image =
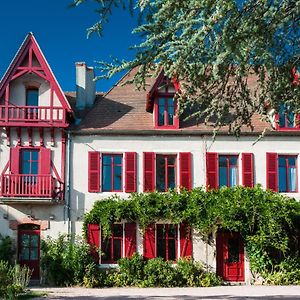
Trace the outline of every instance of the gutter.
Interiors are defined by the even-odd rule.
[[[67,211],[66,212],[67,217],[68,235],[72,234],[71,233],[71,206],[70,208],[71,202],[71,187],[70,189],[71,183],[71,165],[70,167],[71,159],[71,145],[72,141],[71,136],[71,134],[68,130],[67,135],[67,153],[66,158],[67,162],[66,179],[66,191],[65,195],[66,203],[65,207]]]

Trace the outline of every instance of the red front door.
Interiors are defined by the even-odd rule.
[[[239,233],[221,232],[217,234],[217,274],[222,277],[226,281],[245,281],[244,270],[244,243],[242,238]]]
[[[38,225],[27,224],[19,225],[18,240],[18,260],[20,265],[22,266],[26,265],[32,270],[32,274],[31,279],[39,279],[40,274],[40,229]]]

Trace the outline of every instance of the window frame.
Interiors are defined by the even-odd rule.
[[[278,111],[275,116],[275,126],[276,130],[281,131],[291,131],[300,130],[300,114],[298,113],[293,112],[294,116],[294,125],[293,127],[289,127],[287,126],[288,122],[287,111],[286,113],[287,109],[285,108],[284,107],[285,122],[285,126],[283,127],[280,126],[280,111]],[[280,110],[280,108],[278,109]]]
[[[157,174],[158,176],[157,161],[158,157],[160,156],[164,158],[164,164],[165,176],[164,180],[165,186],[165,190],[163,191],[158,191],[161,192],[166,192],[171,189],[168,186],[168,168],[171,166],[175,167],[174,168],[175,177],[174,181],[175,186],[174,189],[177,190],[178,186],[177,181],[178,175],[177,177],[178,168],[178,164],[177,159],[178,161],[178,155],[176,154],[169,154],[159,153],[155,153],[155,188],[158,192],[157,185]],[[168,162],[168,158],[169,158],[172,157],[176,160],[175,161],[174,165],[169,165]]]
[[[218,189],[224,187],[224,186],[231,187],[238,186],[240,181],[239,178],[240,177],[239,170],[239,154],[222,154],[218,153],[217,159],[217,163],[218,181]],[[230,186],[230,158],[232,157],[236,157],[237,163],[236,161],[237,175],[237,181],[236,185],[232,186]],[[219,160],[221,156],[227,157],[226,158],[226,177],[227,185],[224,185],[220,186],[220,179],[219,181],[220,173],[220,169]]]
[[[158,93],[155,99],[154,104],[154,115],[155,129],[178,129],[179,127],[179,119],[177,115],[177,112],[178,108],[177,101],[174,99],[175,93]],[[173,124],[169,124],[168,119],[168,107],[169,109],[168,101],[169,99],[173,99],[173,103],[174,103],[173,107],[174,109],[173,120]],[[163,125],[159,125],[159,106],[160,108],[159,101],[160,99],[164,99],[164,123]]]
[[[277,167],[278,185],[278,192],[281,193],[298,193],[298,157],[297,155],[289,154],[278,154],[277,157]],[[279,167],[279,158],[281,158],[284,157],[285,159],[285,163],[286,181],[285,183],[287,188],[286,191],[280,191],[279,187],[280,187]],[[289,170],[291,167],[288,162],[288,158],[295,158],[295,167],[296,171],[295,180],[296,182],[295,191],[290,191],[290,187],[291,183],[289,182],[289,178],[288,173],[289,175]]]
[[[178,224],[164,223],[155,223],[155,254],[156,258],[157,258],[161,257],[163,260],[175,263],[178,258],[178,244],[180,240],[180,234]],[[175,259],[173,260],[169,260],[169,246],[168,241],[170,240],[174,240],[175,242]],[[158,249],[157,249],[159,241],[163,241],[161,240],[165,240],[165,257],[158,256]],[[164,238],[158,238],[158,226],[163,226],[163,230],[165,230],[165,234]],[[175,237],[169,237],[169,233],[168,229],[170,225],[175,227]]]
[[[37,175],[39,174],[40,154],[40,150],[39,148],[31,147],[20,147],[20,167],[19,165],[20,174],[29,175]],[[23,154],[26,150],[27,151],[30,153],[30,159],[28,160],[31,170],[32,162],[36,162],[37,164],[37,173],[24,173],[23,171],[23,167],[24,159]],[[34,152],[38,154],[37,160],[33,160],[31,159],[32,155],[32,152]]]
[[[101,175],[101,192],[123,192],[124,190],[124,173],[123,175],[124,169],[124,153],[108,153],[104,152],[106,153],[101,153],[101,171],[100,169]],[[111,166],[111,175],[110,173],[111,179],[111,189],[109,190],[105,190],[104,188],[103,177],[104,179],[103,173],[104,175],[104,164],[104,159],[103,159],[105,155],[110,156],[111,156],[111,158],[118,156],[121,156],[121,165],[119,164],[114,164],[114,159],[113,162],[110,166]],[[114,189],[114,166],[121,166],[121,189]]]

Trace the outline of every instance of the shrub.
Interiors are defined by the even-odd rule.
[[[43,254],[41,261],[42,270],[43,270],[46,282],[62,286],[68,286],[78,284],[82,284],[86,269],[93,261],[90,252],[89,245],[79,238],[65,235],[61,235],[57,240],[54,240],[49,237],[43,241],[41,247]]]
[[[5,261],[11,263],[12,263],[12,259],[14,252],[12,246],[12,242],[11,238],[7,236],[5,237],[3,237],[0,233],[0,261]]]
[[[31,275],[31,271],[26,267],[20,267],[19,265],[11,266],[7,263],[9,262],[0,261],[0,299],[15,299],[19,294],[24,293],[28,285]]]

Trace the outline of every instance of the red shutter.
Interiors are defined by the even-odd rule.
[[[191,228],[188,224],[184,223],[181,223],[180,226],[180,257],[192,257],[192,232]]]
[[[251,153],[242,153],[242,170],[243,176],[242,174],[243,185],[247,187],[253,187],[254,185],[254,173],[253,154]]]
[[[213,189],[217,189],[218,187],[218,154],[216,153],[208,153],[207,151],[206,156],[206,166],[207,188]]]
[[[136,186],[136,152],[126,152],[125,155],[125,192],[129,192],[128,193],[137,191]]]
[[[39,153],[39,174],[42,175],[47,175],[51,173],[51,150],[43,147],[41,147]]]
[[[278,157],[277,153],[266,153],[266,157],[267,179],[266,177],[267,184],[267,188],[276,191],[278,191]]]
[[[144,152],[144,192],[149,192],[154,191],[155,187],[155,182],[154,178],[155,172],[154,168],[155,162],[155,154],[152,152]]]
[[[88,243],[91,247],[91,253],[96,263],[99,263],[99,254],[98,250],[100,245],[100,228],[99,224],[88,224],[87,228],[88,232]]]
[[[180,172],[180,187],[186,188],[187,190],[191,190],[192,186],[191,179],[191,153],[189,152],[183,153],[183,152],[179,154]]]
[[[15,147],[10,149],[10,172],[13,174],[19,174],[20,172],[20,149],[19,147]]]
[[[149,259],[154,258],[156,257],[155,252],[155,224],[150,224],[145,230],[145,232],[143,242],[143,255],[145,259]]]
[[[125,223],[125,257],[131,257],[136,251],[136,223]]]
[[[91,192],[99,192],[100,190],[100,153],[96,151],[89,151],[88,154],[88,191]]]

